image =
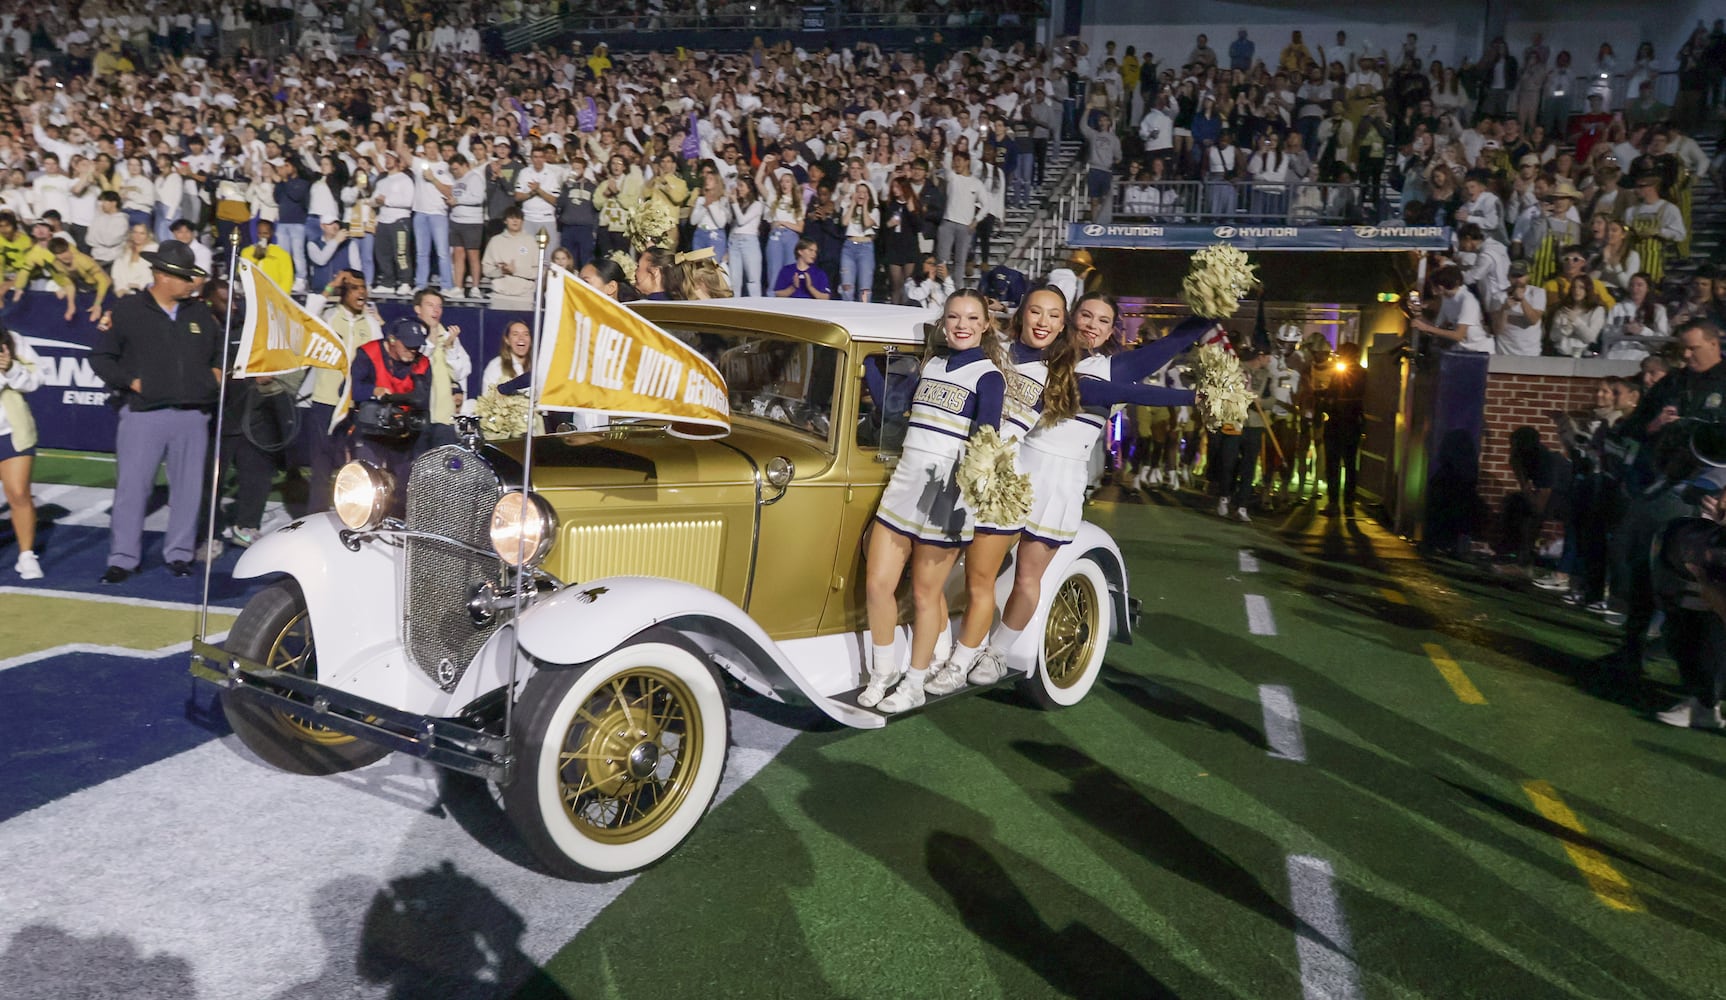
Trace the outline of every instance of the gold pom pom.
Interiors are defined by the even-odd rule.
[[[524,437],[528,428],[530,412],[527,395],[502,395],[493,387],[475,399],[475,412],[480,419],[480,428],[487,440],[500,440]]]
[[[1023,520],[1030,512],[1032,497],[1030,478],[1016,469],[1016,445],[1005,442],[994,427],[985,426],[977,430],[969,441],[956,473],[963,500],[979,521],[994,524],[1014,524]]]

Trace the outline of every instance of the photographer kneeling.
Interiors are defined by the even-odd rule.
[[[420,352],[430,334],[424,322],[409,316],[392,322],[381,339],[362,344],[355,356],[350,373],[354,400],[352,455],[390,473],[398,486],[393,505],[401,509],[417,439],[427,424],[431,380],[430,361]]]

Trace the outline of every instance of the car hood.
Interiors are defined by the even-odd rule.
[[[790,433],[739,421],[725,439],[694,440],[652,433],[611,438],[600,435],[572,435],[537,438],[534,444],[533,486],[536,490],[739,483],[753,484],[757,471],[774,457],[785,457],[795,465],[798,480],[825,470],[833,457],[820,443]],[[487,446],[495,467],[507,482],[520,483],[524,441],[514,440]]]

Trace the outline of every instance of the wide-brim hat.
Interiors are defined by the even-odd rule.
[[[208,272],[197,265],[195,256],[189,245],[176,240],[170,240],[161,244],[158,250],[144,252],[140,255],[150,266],[153,271],[159,271],[187,279],[199,279],[208,277]]]
[[[1565,198],[1575,201],[1581,200],[1582,194],[1568,178],[1560,178],[1552,187],[1545,197],[1547,199]]]

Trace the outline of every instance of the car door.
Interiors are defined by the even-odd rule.
[[[821,626],[822,633],[855,632],[867,627],[863,573],[867,532],[898,457],[908,422],[911,395],[924,361],[923,352],[893,345],[856,344],[846,383],[851,431],[846,463],[848,481],[838,527],[840,532],[831,588]],[[900,621],[910,620],[909,585],[902,584],[900,594]]]

